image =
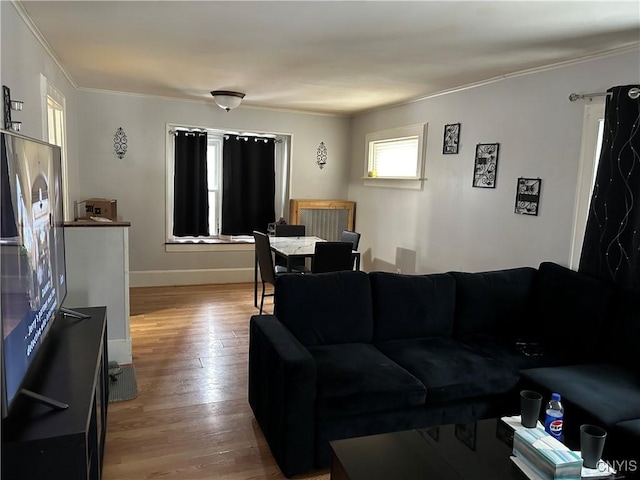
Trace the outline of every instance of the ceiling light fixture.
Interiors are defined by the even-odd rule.
[[[227,112],[238,107],[241,103],[246,94],[233,91],[215,90],[211,92],[211,96],[212,95],[216,104],[220,107],[227,111]]]

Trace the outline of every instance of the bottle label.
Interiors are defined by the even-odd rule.
[[[561,419],[558,419],[551,421],[549,425],[549,433],[555,437],[559,437],[562,433],[563,424],[563,420]]]

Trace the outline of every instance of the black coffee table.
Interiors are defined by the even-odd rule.
[[[427,429],[411,430],[335,441],[331,442],[333,457],[331,468],[331,480],[488,480],[527,480],[527,478],[511,460],[513,440],[513,430],[499,419],[489,419],[463,425],[449,425]]]

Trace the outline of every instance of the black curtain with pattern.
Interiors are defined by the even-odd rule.
[[[209,236],[208,215],[207,154],[207,137],[206,133],[178,131],[175,137],[174,198],[173,227],[173,234],[178,237],[203,236]]]
[[[630,90],[640,87],[640,85],[611,87],[606,103],[603,140],[580,260],[579,271],[594,277],[623,286],[636,288],[640,287],[640,99],[629,95]]]
[[[223,187],[222,210],[222,226],[221,233],[228,235],[249,235],[255,230],[266,232],[268,224],[275,221],[275,143],[274,139],[229,136],[224,139],[223,150]]]

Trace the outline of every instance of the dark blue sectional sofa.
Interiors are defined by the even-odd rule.
[[[275,293],[276,315],[255,315],[250,321],[249,403],[283,474],[290,476],[329,466],[331,440],[452,423],[464,423],[518,412],[518,390],[529,387],[548,395],[555,390],[563,395],[567,436],[576,436],[580,423],[597,423],[609,430],[608,457],[640,461],[640,298],[639,292],[620,290],[547,261],[536,269],[528,267],[477,273],[454,272],[425,275],[403,275],[387,273],[342,272],[313,275],[285,275],[277,280]]]

